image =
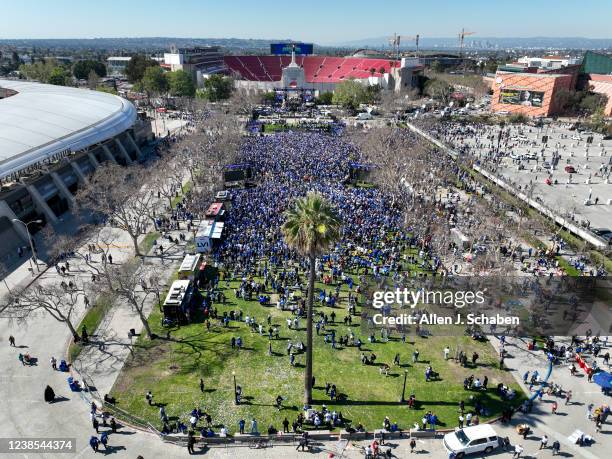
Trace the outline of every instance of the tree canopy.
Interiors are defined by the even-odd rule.
[[[143,79],[145,74],[145,70],[149,67],[154,67],[159,65],[156,61],[149,58],[141,54],[135,54],[128,63],[126,67],[125,72],[129,82],[135,83]]]
[[[328,105],[332,104],[333,100],[333,93],[331,92],[323,92],[325,93],[320,93],[317,99],[316,100],[317,104],[322,105]]]
[[[61,67],[55,67],[50,74],[47,82],[50,84],[63,86],[67,84],[68,73]]]
[[[357,108],[360,104],[364,104],[372,102],[375,94],[362,84],[354,80],[345,80],[336,86],[332,99],[333,103],[348,108]]]
[[[444,70],[444,68],[440,61],[436,60],[434,61],[433,61],[430,67],[433,72],[438,73],[442,73]]]
[[[426,94],[433,98],[442,102],[446,104],[450,101],[450,97],[453,91],[452,86],[445,81],[436,78],[432,78],[427,81],[424,89]]]
[[[101,79],[107,75],[106,68],[103,62],[92,60],[83,60],[75,63],[72,69],[73,74],[75,78],[80,79],[88,79],[91,72],[95,72]]]
[[[58,67],[57,62],[53,59],[48,59],[43,61],[39,61],[31,64],[22,64],[19,68],[19,72],[29,80],[35,80],[44,83],[48,83],[53,70]]]
[[[166,75],[164,71],[161,67],[157,66],[150,66],[146,67],[141,81],[143,90],[149,94],[160,94],[166,92],[168,88],[168,82]]]
[[[195,94],[195,88],[192,77],[189,73],[183,70],[176,70],[178,71],[171,72],[167,74],[168,83],[170,94],[177,97],[193,97]]]
[[[212,102],[229,99],[232,93],[233,83],[231,79],[218,74],[214,74],[204,81],[204,91],[201,93],[203,97]]]

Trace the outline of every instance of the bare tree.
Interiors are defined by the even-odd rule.
[[[168,208],[171,209],[173,200],[177,195],[178,191],[181,187],[184,174],[184,169],[178,165],[175,160],[171,160],[159,159],[153,167],[146,169],[149,175],[150,187],[157,192],[158,196],[167,199],[168,203]]]
[[[257,91],[244,88],[235,88],[229,101],[230,114],[241,115],[251,118],[253,110],[257,105],[261,103],[261,94]]]
[[[114,293],[117,295],[117,298],[125,300],[132,310],[137,313],[142,323],[148,337],[152,340],[153,336],[148,320],[146,309],[151,295],[155,294],[154,290],[148,289],[149,285],[157,285],[157,278],[151,266],[147,266],[142,259],[142,261],[135,259],[120,266],[116,266],[111,269],[110,275],[112,279]]]
[[[64,285],[60,286],[54,285],[45,285],[37,284],[21,290],[14,297],[14,301],[8,305],[4,312],[5,316],[22,321],[26,321],[31,317],[39,313],[47,313],[57,321],[63,323],[67,326],[76,342],[80,339],[74,323],[79,320],[76,316],[82,306],[85,293],[81,290]]]
[[[77,202],[81,207],[105,218],[110,226],[120,229],[128,233],[133,243],[135,256],[141,256],[138,244],[139,236],[146,234],[152,209],[156,206],[156,202],[152,194],[145,184],[146,173],[139,167],[132,167],[126,168],[113,164],[102,166],[90,179],[89,183],[79,190],[77,194]]]
[[[58,233],[48,226],[42,231],[48,250],[51,259],[58,259],[63,254],[69,254],[87,267],[92,276],[91,283],[102,283],[106,291],[112,291],[112,285],[109,273],[111,249],[118,244],[118,229],[106,226],[92,225],[83,228],[76,234],[66,234]]]

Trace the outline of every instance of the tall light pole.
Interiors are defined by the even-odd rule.
[[[28,225],[34,223],[39,224],[43,224],[42,220],[35,220],[31,221],[26,224],[21,220],[16,218],[11,221],[16,222],[22,224],[26,229],[30,246],[32,253],[32,258],[36,267],[38,272],[40,272],[40,268],[39,268],[33,243],[32,237],[30,233]]]

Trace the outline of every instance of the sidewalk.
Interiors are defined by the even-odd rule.
[[[588,383],[583,373],[578,376],[571,376],[565,365],[555,365],[549,381],[560,385],[565,391],[569,390],[573,392],[571,403],[565,406],[565,398],[544,395],[542,402],[534,401],[533,411],[527,415],[517,412],[513,418],[513,425],[524,422],[532,426],[533,432],[525,443],[521,443],[525,448],[525,453],[529,455],[528,446],[538,442],[544,432],[549,438],[549,446],[555,439],[561,443],[561,451],[589,459],[598,459],[609,456],[609,450],[612,445],[612,429],[609,421],[604,425],[600,434],[596,434],[594,422],[587,419],[586,406],[593,402],[595,407],[610,403],[609,397],[605,397],[594,383]],[[505,349],[508,353],[505,362],[515,378],[528,396],[532,396],[522,379],[525,372],[538,370],[541,375],[546,374],[548,364],[546,356],[542,350],[531,351],[527,350],[527,340],[507,337]],[[578,428],[595,439],[595,443],[588,447],[580,447],[571,443],[568,438]],[[489,337],[492,344],[499,353],[500,341],[496,337]],[[552,415],[551,406],[555,400],[558,405],[557,415]],[[569,338],[557,337],[555,342],[569,344]]]
[[[90,331],[92,344],[83,348],[74,363],[74,368],[89,381],[92,381],[98,393],[100,398],[109,393],[131,352],[131,347],[136,338],[128,339],[128,331],[133,327],[138,335],[142,332],[143,325],[137,313],[123,300],[115,303],[95,331]],[[163,260],[159,257],[150,255],[145,258],[146,264],[160,273],[166,283],[180,264],[183,258],[185,243],[178,245],[174,245],[166,250]],[[150,295],[146,304],[145,315],[149,315],[157,300],[155,295]],[[187,233],[187,243],[192,235],[184,229],[170,232],[173,238],[178,237],[179,232]],[[148,253],[152,254],[156,246]]]

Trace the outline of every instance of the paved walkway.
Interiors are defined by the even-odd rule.
[[[544,395],[542,402],[534,402],[533,411],[528,415],[517,414],[513,419],[514,424],[524,422],[530,424],[534,432],[523,445],[528,453],[527,445],[536,444],[544,432],[550,438],[549,445],[556,439],[562,444],[561,450],[578,457],[593,459],[608,457],[612,447],[612,427],[609,420],[603,427],[601,433],[596,434],[594,422],[589,420],[586,415],[587,406],[592,403],[595,407],[611,403],[610,398],[603,395],[596,384],[587,382],[586,374],[580,373],[572,377],[566,365],[555,365],[549,381],[559,385],[565,390],[571,390],[573,395],[570,404],[565,405],[565,398]],[[522,379],[525,372],[537,370],[541,375],[545,376],[548,364],[545,354],[540,350],[534,352],[527,350],[527,340],[516,338],[506,338],[506,350],[509,354],[505,361],[518,383],[528,392],[528,387],[523,384]],[[576,428],[595,438],[595,443],[589,447],[580,447],[571,443],[568,438]],[[558,404],[557,416],[552,414],[551,406],[555,400]],[[557,337],[556,342],[568,344],[570,340],[565,337]],[[491,341],[495,348],[499,350],[499,340],[492,336]]]
[[[125,302],[117,301],[93,334],[91,340],[93,344],[84,348],[74,363],[74,368],[82,375],[86,376],[88,381],[93,381],[100,398],[110,392],[131,351],[131,345],[136,338],[130,339],[127,332],[133,328],[137,334],[141,333],[143,325],[137,313]],[[158,270],[165,283],[170,278],[184,257],[184,248],[185,244],[168,246],[166,240],[163,260],[156,256],[149,256],[145,258],[145,263],[153,270]],[[156,296],[151,293],[145,306],[144,313],[148,316],[156,302]],[[180,231],[174,231],[169,233],[175,238]],[[183,234],[188,234],[188,241],[192,235],[183,229]]]

